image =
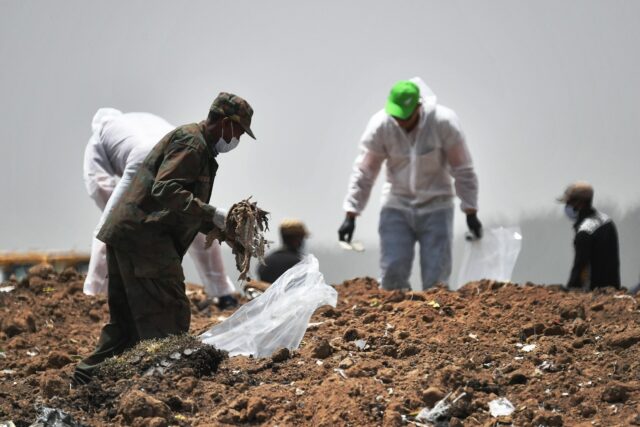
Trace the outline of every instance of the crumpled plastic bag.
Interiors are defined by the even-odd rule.
[[[298,348],[306,330],[311,316],[318,307],[325,305],[337,306],[337,291],[326,283],[320,270],[318,261],[314,255],[307,255],[297,264],[288,270],[261,295],[238,309],[231,317],[199,336],[202,342],[228,352],[230,357],[240,355],[259,357],[268,357],[275,351],[286,346],[290,351]]]
[[[85,427],[85,425],[78,422],[70,415],[59,409],[47,407],[39,407],[39,415],[35,422],[30,425],[30,427]]]
[[[497,227],[485,231],[482,239],[465,242],[464,253],[456,284],[450,288],[454,290],[459,288],[469,282],[485,279],[489,279],[503,282],[510,281],[514,268],[522,246],[522,236],[520,227]]]
[[[452,407],[457,401],[466,396],[467,393],[463,392],[455,398],[451,397],[453,393],[449,393],[442,399],[435,403],[434,408],[423,408],[416,417],[416,421],[422,422],[426,422],[435,427],[448,427],[451,416],[450,412]]]
[[[489,410],[492,417],[509,416],[515,411],[514,405],[507,399],[503,397],[500,397],[489,402]]]

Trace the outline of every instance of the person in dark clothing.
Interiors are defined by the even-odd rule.
[[[309,234],[305,226],[301,221],[294,219],[285,219],[280,226],[280,232],[282,240],[282,248],[272,252],[265,257],[265,264],[258,267],[258,276],[261,281],[268,283],[273,283],[286,271],[299,262],[303,256],[303,250],[305,241]]]
[[[592,204],[594,191],[590,184],[583,182],[579,182],[569,186],[562,197],[557,200],[565,204],[565,213],[574,222],[575,236],[574,241],[575,257],[568,284],[568,288],[581,288],[585,290],[593,290],[597,288],[611,286],[620,289],[620,271],[618,233],[616,227],[611,218],[593,208]]]

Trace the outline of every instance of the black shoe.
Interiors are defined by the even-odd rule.
[[[223,310],[229,309],[238,306],[238,300],[231,295],[224,295],[226,296],[219,297],[216,305],[217,305],[218,309]]]

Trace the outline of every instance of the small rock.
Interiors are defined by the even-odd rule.
[[[346,319],[344,318],[339,318],[334,320],[334,324],[337,326],[343,326],[347,324],[348,323]]]
[[[590,405],[582,405],[580,408],[580,413],[582,417],[586,418],[590,418],[597,413],[597,409],[594,406]]]
[[[410,336],[409,332],[407,331],[398,331],[396,335],[397,339],[400,341],[404,340]]]
[[[632,346],[640,341],[640,331],[636,330],[632,330],[630,331],[626,331],[607,338],[606,341],[607,345],[612,348],[619,348],[626,349]]]
[[[242,396],[237,398],[229,404],[229,407],[235,410],[240,411],[246,408],[248,404],[248,398]]]
[[[383,355],[390,357],[397,358],[398,356],[398,350],[396,346],[394,345],[385,345],[380,348],[380,349]]]
[[[277,350],[272,354],[271,359],[274,363],[280,363],[285,361],[289,359],[291,355],[290,351],[288,348],[284,347]]]
[[[377,319],[377,315],[374,313],[370,313],[372,314],[369,314],[363,318],[363,324],[367,324],[375,322]]]
[[[166,421],[171,412],[168,406],[163,402],[139,390],[134,390],[127,393],[120,399],[118,407],[118,413],[122,415],[125,421],[130,424],[137,418],[160,418]]]
[[[453,308],[449,306],[445,306],[443,307],[442,308],[442,312],[446,315],[450,317],[454,316],[455,312]]]
[[[330,356],[334,352],[328,341],[323,339],[314,345],[312,349],[311,356],[317,359],[324,359]]]
[[[588,324],[582,320],[577,318],[575,322],[574,320],[573,328],[573,332],[577,337],[581,337],[585,334],[588,329]]]
[[[426,299],[424,295],[420,292],[419,292],[410,291],[405,293],[405,298],[406,300],[417,301],[426,301]]]
[[[102,314],[103,316],[102,310],[96,309],[98,308],[94,308],[90,310],[88,314],[90,319],[96,322],[98,322],[102,320]]]
[[[198,381],[198,380],[192,377],[182,377],[177,383],[177,388],[182,391],[186,393],[191,393],[197,385]]]
[[[472,407],[473,391],[467,388],[464,395],[461,395],[452,402],[450,409],[450,415],[460,419],[464,419],[468,417],[476,409]]]
[[[421,398],[422,400],[428,408],[433,408],[437,402],[444,398],[445,394],[442,390],[436,387],[429,387],[421,393]]]
[[[569,401],[571,406],[573,407],[577,406],[583,402],[585,398],[584,397],[584,396],[577,394],[571,396]]]
[[[392,427],[399,427],[403,426],[403,422],[402,415],[399,411],[392,409],[387,409],[384,414],[383,421],[382,425]]]
[[[583,306],[579,305],[580,306],[564,306],[560,307],[560,315],[562,319],[569,320],[573,320],[578,318],[585,319],[585,310]]]
[[[525,384],[528,382],[528,378],[523,372],[519,371],[515,371],[510,375],[508,384],[512,385],[519,384]]]
[[[2,323],[2,330],[9,338],[23,333],[32,332],[30,333],[36,332],[36,327],[35,318],[30,309],[23,309],[12,318],[5,318]]]
[[[134,426],[139,427],[167,427],[168,425],[167,420],[161,417],[150,417],[152,418],[147,418],[142,421],[143,422],[138,423],[134,423]]]
[[[68,354],[58,351],[52,351],[47,358],[46,364],[46,368],[54,369],[58,369],[63,367],[73,362],[71,358],[70,358]]]
[[[244,421],[239,411],[229,408],[225,408],[215,413],[214,414],[214,419],[222,423],[237,425],[242,423]]]
[[[426,314],[425,314],[420,318],[426,323],[432,323],[434,321],[434,317],[430,315]]]
[[[402,349],[399,356],[400,358],[404,358],[419,354],[421,350],[418,346],[414,345],[408,345]]]
[[[385,300],[385,302],[390,303],[397,303],[403,301],[405,298],[404,292],[398,291],[392,291],[392,292]]]
[[[177,395],[173,395],[163,401],[169,406],[171,410],[183,412],[194,413],[197,411],[197,404],[193,401],[189,399],[184,399]]]
[[[349,342],[357,339],[361,337],[361,336],[360,332],[356,329],[354,328],[350,328],[345,331],[345,332],[343,336],[344,340]]]
[[[534,323],[536,324],[530,324],[526,325],[522,328],[520,333],[521,337],[525,339],[531,336],[535,335],[539,335],[543,333],[544,329],[545,329],[543,324],[539,323]]]
[[[351,358],[347,357],[343,359],[342,359],[339,364],[338,367],[342,369],[347,369],[353,366],[354,365],[354,361]]]
[[[381,381],[386,384],[391,383],[393,379],[395,376],[395,372],[393,369],[389,368],[383,368],[378,371],[378,376]]]
[[[575,339],[572,343],[572,347],[576,349],[580,349],[580,348],[584,347],[584,341],[580,339],[576,340]]]
[[[350,377],[371,377],[377,374],[378,368],[378,363],[371,361],[361,361],[357,364],[356,364],[347,371],[347,375]]]
[[[566,334],[566,332],[562,326],[560,325],[552,325],[544,329],[544,335],[547,336],[562,336]]]
[[[563,426],[563,419],[561,415],[546,411],[538,411],[533,419],[532,425],[538,426],[553,427],[559,427]]]
[[[609,403],[624,403],[628,399],[629,395],[629,387],[624,384],[615,382],[607,385],[604,390],[601,397],[602,400]]]
[[[52,398],[56,396],[65,396],[68,392],[68,386],[66,382],[61,379],[59,375],[44,374],[40,379],[39,383],[42,394],[46,398]]]
[[[252,397],[248,400],[247,407],[247,421],[264,421],[266,414],[262,413],[266,410],[266,405],[264,401],[259,397]]]
[[[337,350],[341,349],[343,345],[343,339],[339,337],[335,337],[331,339],[329,343],[330,343],[331,347]]]
[[[331,307],[330,307],[320,314],[322,314],[322,316],[330,318],[335,318],[333,319],[340,317],[341,313],[333,308]]]

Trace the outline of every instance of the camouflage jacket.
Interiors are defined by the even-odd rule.
[[[159,278],[164,277],[184,277],[181,266],[182,258],[198,232],[209,232],[213,227],[213,215],[216,209],[207,204],[210,198],[213,183],[218,166],[213,151],[204,138],[204,123],[180,126],[165,136],[151,151],[137,172],[131,184],[106,219],[97,236],[103,242],[129,254],[134,264],[134,273],[139,277]]]

